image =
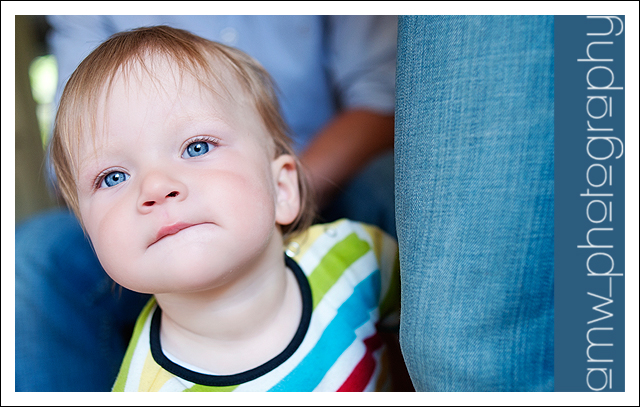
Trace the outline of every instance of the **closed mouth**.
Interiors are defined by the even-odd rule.
[[[164,238],[168,236],[173,235],[185,229],[197,224],[193,224],[181,222],[177,222],[177,223],[170,225],[162,227],[158,232],[155,240],[150,246],[156,243]]]

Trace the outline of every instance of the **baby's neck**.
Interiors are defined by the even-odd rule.
[[[239,373],[261,365],[279,354],[291,341],[298,327],[302,312],[302,301],[299,286],[292,271],[285,267],[283,255],[257,269],[244,271],[241,275],[223,287],[208,291],[184,294],[157,294],[156,298],[163,311],[160,336],[162,347],[178,359],[216,374],[225,375]]]

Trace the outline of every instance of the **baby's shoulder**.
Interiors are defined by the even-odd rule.
[[[316,265],[322,261],[331,262],[338,259],[342,263],[346,262],[351,263],[369,257],[374,262],[371,266],[380,269],[393,269],[398,257],[398,244],[393,238],[376,226],[347,219],[341,219],[330,223],[312,225],[303,233],[293,237],[285,247],[287,255],[304,266]]]
[[[344,218],[332,222],[312,225],[304,233],[300,234],[296,240],[310,239],[315,240],[324,236],[336,239],[344,238],[354,234],[366,241],[372,242],[382,239],[396,242],[393,238],[377,226]]]

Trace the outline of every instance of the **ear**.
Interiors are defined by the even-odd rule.
[[[296,161],[291,155],[283,154],[272,161],[272,171],[276,193],[276,223],[280,225],[287,225],[292,223],[296,218],[300,210],[300,194]]]

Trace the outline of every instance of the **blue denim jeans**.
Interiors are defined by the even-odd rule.
[[[400,336],[401,346],[413,384],[417,391],[553,391],[554,183],[554,113],[553,16],[404,16],[399,19],[398,59],[396,93],[395,187],[397,228],[400,251],[402,302]]]
[[[136,319],[149,296],[136,293],[115,285],[102,268],[74,215],[66,211],[54,210],[34,217],[16,228],[15,289],[15,391],[109,391],[114,382]]]
[[[105,273],[74,215],[64,210],[54,210],[34,217],[16,227],[15,294],[16,345],[15,354],[16,391],[109,391],[114,383],[136,319],[149,296],[133,292],[118,286]],[[344,189],[324,217],[327,221],[347,216],[357,220],[374,223],[393,235],[395,231],[393,184],[393,154],[386,154],[375,160]]]

